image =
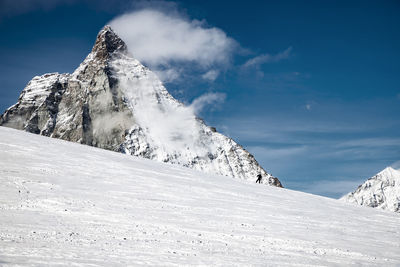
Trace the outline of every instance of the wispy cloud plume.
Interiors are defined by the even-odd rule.
[[[157,74],[158,78],[159,78],[164,82],[169,83],[167,82],[172,82],[177,80],[181,77],[182,71],[181,69],[177,68],[170,67],[170,68],[161,69],[157,69],[155,70]]]
[[[211,70],[210,70],[203,74],[202,77],[205,80],[212,81],[216,80],[219,75],[220,71],[218,70],[213,69]]]
[[[158,89],[154,89],[154,73],[149,72],[147,75],[148,79],[145,77],[141,79],[129,79],[124,76],[119,77],[121,88],[126,88],[125,97],[128,103],[133,103],[131,105],[137,124],[141,126],[141,130],[145,133],[148,140],[152,140],[154,146],[160,148],[163,153],[170,153],[175,152],[184,155],[194,156],[193,151],[198,155],[205,155],[209,151],[215,149],[213,146],[208,147],[208,143],[203,143],[201,139],[201,131],[202,127],[196,119],[196,115],[203,110],[207,106],[212,106],[224,101],[225,95],[218,93],[210,93],[203,95],[196,99],[189,105],[182,105],[172,101],[164,99],[161,106],[159,102],[154,100],[154,94]],[[162,152],[159,156],[163,157]],[[187,147],[191,148],[189,151]]]
[[[397,161],[391,164],[391,167],[395,169],[399,169],[400,171],[400,160],[398,161]]]
[[[225,101],[226,95],[222,93],[207,93],[195,99],[190,106],[190,107],[193,111],[195,114],[199,114],[204,108],[204,107],[222,103]]]
[[[183,82],[189,78],[201,82],[214,82],[220,74],[233,69],[239,70],[256,68],[262,77],[264,73],[260,69],[263,64],[280,61],[291,57],[292,46],[277,54],[263,54],[247,60],[243,65],[235,63],[235,55],[239,54],[246,50],[236,41],[221,29],[210,25],[204,20],[192,19],[178,10],[178,4],[173,2],[155,1],[140,1],[133,5],[134,10],[119,16],[108,22],[127,44],[129,49],[133,56],[152,69],[165,82]]]
[[[274,55],[268,54],[263,54],[250,59],[246,61],[243,65],[244,68],[257,67],[261,66],[262,64],[278,62],[282,60],[287,59],[291,56],[292,47],[290,47],[285,50],[279,53]]]
[[[137,10],[118,17],[112,20],[110,24],[127,44],[132,54],[138,59],[153,68],[168,67],[175,63],[188,63],[193,64],[203,69],[209,69],[213,66],[217,65],[221,66],[229,63],[236,45],[235,41],[219,28],[207,26],[206,21],[190,20],[176,12],[169,12],[146,8],[148,9]],[[207,77],[212,78],[211,72]]]

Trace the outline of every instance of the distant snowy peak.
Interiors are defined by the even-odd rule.
[[[194,111],[173,98],[155,74],[144,66],[129,53],[126,45],[109,26],[105,26],[99,33],[92,51],[72,74],[63,74],[53,73],[35,77],[22,92],[17,104],[9,108],[0,118],[0,125],[71,141],[129,154],[167,163],[178,164],[201,171],[255,181],[258,173],[263,175],[262,183],[282,187],[280,181],[265,171],[248,151],[231,139],[217,132],[195,116]]]
[[[379,208],[396,212],[400,212],[400,170],[393,169],[392,167],[388,167],[383,170],[374,176],[370,178],[364,183],[358,187],[355,191],[348,194],[342,197],[341,200],[361,205]]]

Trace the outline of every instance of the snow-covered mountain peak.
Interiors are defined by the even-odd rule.
[[[265,171],[248,151],[231,139],[217,132],[196,117],[193,109],[182,104],[171,95],[153,72],[143,65],[130,54],[125,43],[109,26],[105,26],[99,33],[91,52],[75,71],[70,75],[49,74],[34,79],[23,92],[18,103],[9,109],[1,116],[0,125],[7,126],[53,137],[129,154],[168,163],[181,165],[201,171],[255,181],[258,174],[263,175],[262,183],[277,186],[282,186],[279,180]],[[31,84],[35,84],[35,90],[30,92],[30,101],[20,101]]]
[[[115,52],[123,52],[123,53],[127,52],[127,47],[124,41],[114,32],[110,26],[106,25],[98,34],[96,39],[95,44],[93,47],[92,52],[94,54],[100,59],[108,59],[111,54]]]
[[[390,166],[389,166],[377,174],[378,175],[383,176],[389,179],[393,179],[400,178],[400,170],[397,170],[393,168]]]
[[[348,202],[355,203],[362,205],[384,209],[397,212],[400,212],[400,171],[395,169],[391,167],[386,167],[386,168],[374,176],[370,178],[361,185],[354,191],[342,197],[341,199]]]

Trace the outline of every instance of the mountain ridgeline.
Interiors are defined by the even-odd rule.
[[[342,197],[341,200],[348,202],[370,207],[383,209],[400,213],[400,170],[397,170],[391,167],[388,167],[383,170],[374,176],[370,178],[361,185],[354,191]]]
[[[192,110],[172,97],[154,73],[144,66],[129,53],[126,45],[109,26],[105,26],[99,33],[92,51],[72,74],[52,73],[34,77],[23,90],[16,104],[7,109],[0,117],[0,125],[42,135],[97,147],[163,162],[182,165],[200,171],[255,181],[257,174],[261,173],[263,184],[282,187],[280,181],[265,171],[248,151],[231,139],[219,133],[212,127],[207,126]]]

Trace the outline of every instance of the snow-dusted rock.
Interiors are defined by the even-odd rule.
[[[21,93],[17,103],[8,109],[0,118],[0,125],[19,129],[24,129],[27,131],[48,136],[53,132],[58,111],[58,106],[60,102],[68,81],[69,74],[50,73],[41,76],[37,76],[32,79]]]
[[[396,212],[400,212],[400,170],[396,170],[391,167],[387,167],[382,171],[370,178],[356,189],[355,191],[348,194],[342,197],[341,200],[366,206],[388,210]]]
[[[257,174],[262,173],[264,184],[282,187],[279,180],[266,172],[257,162],[253,156],[233,140],[217,132],[195,116],[193,109],[184,105],[172,97],[154,73],[144,66],[129,53],[125,44],[112,30],[109,26],[105,26],[99,33],[92,51],[72,74],[47,74],[33,79],[22,92],[17,104],[9,108],[0,118],[0,125],[24,130],[35,133],[147,158],[163,162],[181,165],[206,172],[255,181]]]

